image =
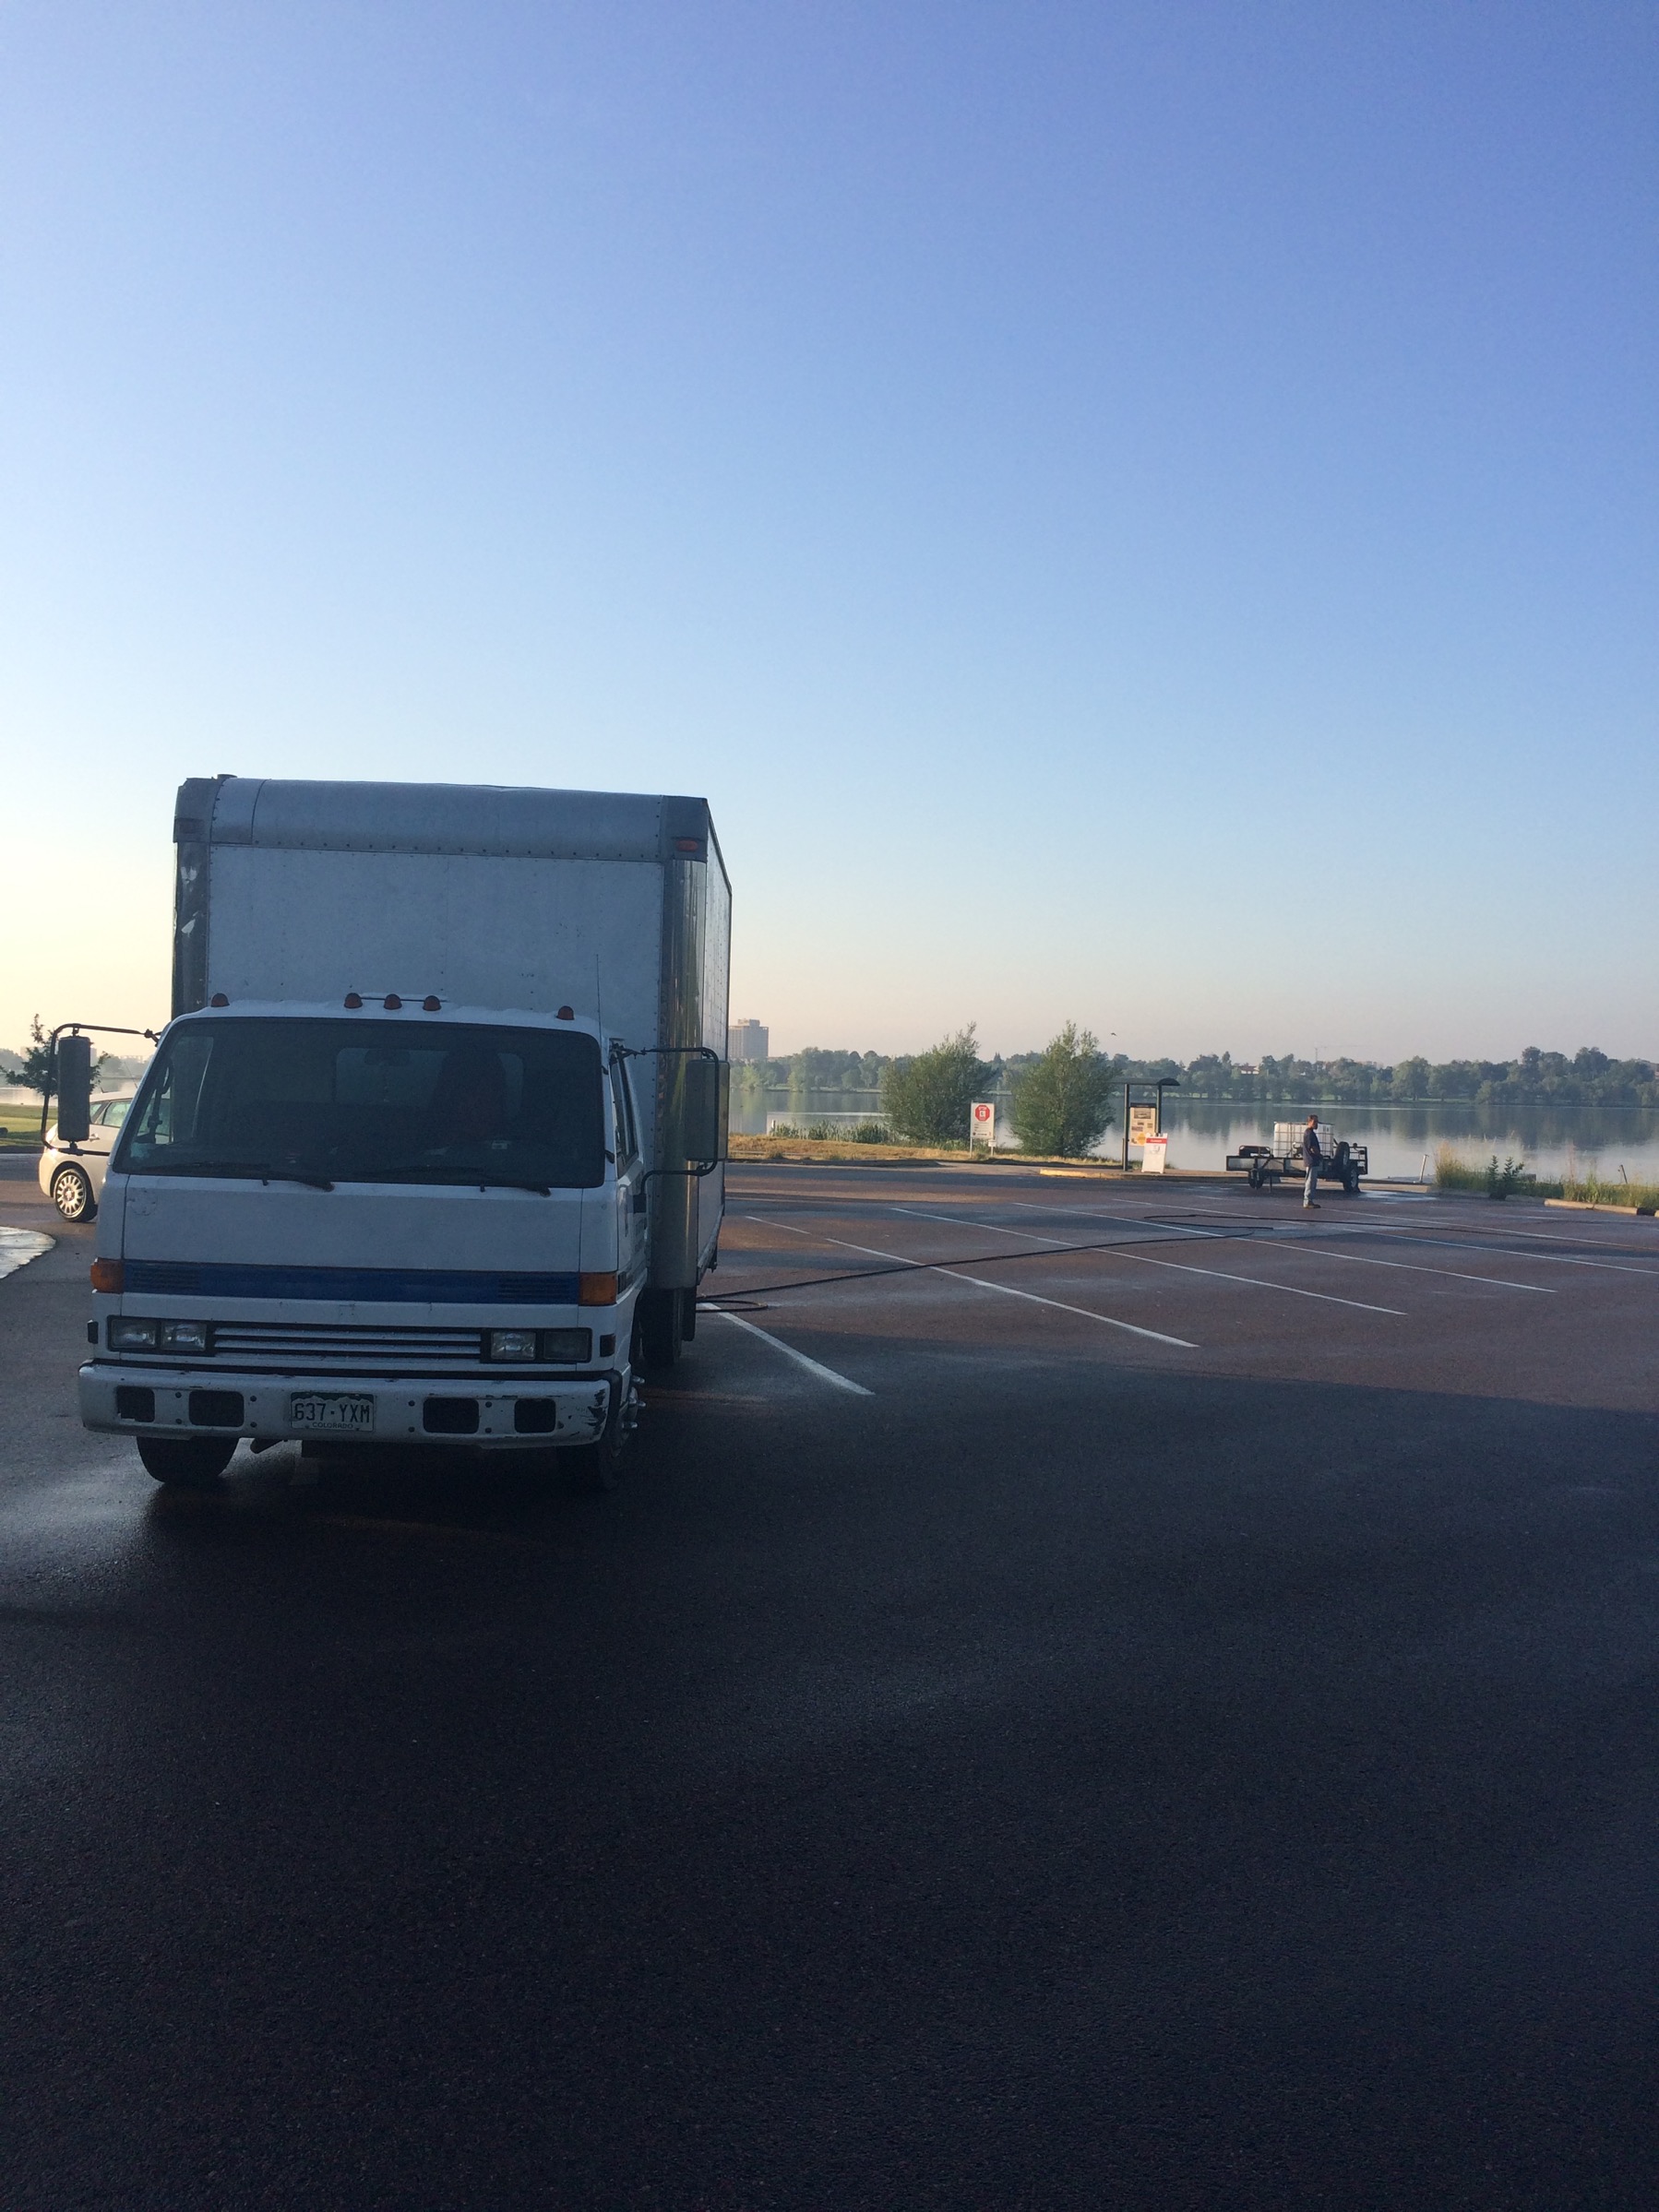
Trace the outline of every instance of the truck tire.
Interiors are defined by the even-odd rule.
[[[1358,1195],[1360,1186],[1360,1173],[1356,1165],[1350,1161],[1346,1167],[1343,1178],[1344,1190],[1350,1196]]]
[[[676,1290],[649,1290],[640,1292],[637,1308],[638,1338],[640,1364],[646,1373],[671,1371],[678,1362],[682,1339],[682,1294]]]
[[[238,1437],[215,1437],[140,1435],[137,1440],[138,1454],[147,1471],[159,1482],[178,1487],[202,1489],[214,1487],[235,1454]]]
[[[696,1331],[698,1295],[695,1289],[683,1290],[677,1294],[680,1303],[680,1333],[683,1343],[694,1340]]]
[[[51,1197],[62,1218],[68,1222],[89,1221],[96,1217],[97,1207],[90,1178],[80,1166],[70,1164],[58,1170],[51,1181]]]
[[[634,1386],[630,1376],[626,1392],[617,1391],[602,1436],[593,1444],[562,1452],[555,1456],[563,1463],[569,1487],[579,1494],[597,1495],[612,1492],[633,1434],[635,1422]]]

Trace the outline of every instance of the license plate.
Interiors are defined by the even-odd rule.
[[[316,1432],[366,1432],[374,1428],[375,1399],[369,1396],[306,1394],[291,1396],[290,1426],[295,1429]]]

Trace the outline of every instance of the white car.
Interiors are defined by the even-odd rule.
[[[90,1107],[88,1139],[74,1147],[60,1141],[55,1122],[47,1130],[39,1167],[40,1188],[50,1197],[66,1221],[89,1221],[95,1216],[111,1153],[136,1091],[136,1085],[122,1091],[95,1097]]]

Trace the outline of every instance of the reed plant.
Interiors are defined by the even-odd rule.
[[[1537,1198],[1555,1197],[1589,1205],[1630,1207],[1643,1214],[1659,1212],[1659,1183],[1631,1180],[1621,1166],[1615,1177],[1603,1174],[1598,1162],[1591,1161],[1581,1167],[1576,1156],[1569,1156],[1566,1175],[1558,1180],[1541,1178],[1526,1171],[1524,1162],[1508,1159],[1500,1166],[1494,1153],[1484,1166],[1461,1158],[1449,1143],[1442,1143],[1437,1152],[1434,1179],[1437,1189],[1503,1197],[1511,1194]]]
[[[1462,1160],[1449,1143],[1442,1142],[1436,1156],[1435,1186],[1443,1191],[1476,1194],[1501,1200],[1512,1195],[1539,1198],[1564,1195],[1562,1183],[1539,1178],[1526,1169],[1525,1162],[1508,1156],[1500,1166],[1495,1152],[1483,1166]]]
[[[1569,1174],[1558,1194],[1569,1199],[1593,1205],[1631,1207],[1643,1213],[1659,1211],[1659,1184],[1630,1181],[1621,1166],[1617,1181],[1602,1177],[1597,1164],[1593,1162],[1581,1176]]]

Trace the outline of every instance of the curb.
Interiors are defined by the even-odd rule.
[[[1605,1202],[1571,1201],[1562,1198],[1548,1197],[1542,1202],[1547,1207],[1564,1210],[1600,1211],[1634,1218],[1653,1218],[1655,1208]]]

